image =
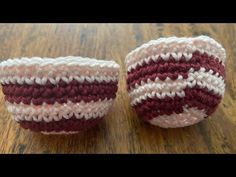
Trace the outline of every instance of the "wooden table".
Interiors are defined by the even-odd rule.
[[[121,66],[119,88],[114,106],[113,106],[103,122],[92,130],[76,135],[66,136],[47,136],[29,132],[19,127],[17,123],[13,121],[4,104],[4,98],[1,91],[0,96],[0,153],[236,153],[236,62],[236,25],[232,24],[0,24],[0,59],[3,60],[9,58],[25,56],[46,56],[50,57],[78,55],[99,58],[115,59]],[[149,125],[138,119],[137,116],[131,108],[129,103],[129,99],[125,85],[125,78],[124,59],[127,53],[144,42],[164,36],[194,36],[203,34],[211,36],[221,43],[226,48],[227,54],[226,71],[227,75],[226,92],[224,98],[216,112],[208,119],[196,125],[184,128],[174,129],[163,129]]]

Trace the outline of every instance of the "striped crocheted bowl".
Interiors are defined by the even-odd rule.
[[[116,96],[118,79],[119,65],[113,61],[95,60],[97,59],[68,56],[70,57],[48,58],[41,58],[37,57],[14,59],[9,59],[0,63],[0,80],[5,97],[7,109],[13,116],[13,117],[23,128],[46,134],[65,134],[77,133],[92,127],[102,120],[113,103]]]
[[[225,51],[220,44],[210,37],[203,36],[192,38],[179,38],[175,37],[161,38],[157,40],[153,40],[137,48],[129,53],[126,57],[125,61],[127,72],[127,85],[132,107],[136,110],[138,116],[151,124],[166,128],[171,128],[188,126],[199,122],[214,112],[221,100],[225,90],[225,73],[224,64],[226,56]]]

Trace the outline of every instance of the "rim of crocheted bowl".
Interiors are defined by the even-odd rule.
[[[167,128],[170,127],[179,127],[191,125],[203,120],[206,116],[211,114],[215,109],[224,95],[225,87],[225,68],[224,64],[226,59],[225,49],[215,40],[207,36],[200,36],[196,37],[165,37],[145,43],[128,53],[125,59],[127,82],[127,87],[131,101],[131,105],[136,110],[139,115],[152,124]],[[190,108],[188,104],[184,105],[179,109],[176,105],[176,112],[171,110],[175,105],[171,106],[165,103],[166,114],[163,109],[150,112],[149,106],[155,107],[154,105],[164,106],[160,102],[165,98],[172,103],[178,103],[178,100],[192,98],[193,94],[202,94],[201,98],[209,96],[209,100],[213,100],[214,96],[214,104],[209,102],[212,107],[206,110],[202,109],[195,110],[192,103],[191,104]],[[208,90],[198,93],[198,87]],[[189,120],[185,118],[187,114]],[[180,67],[180,71],[178,71],[178,67]],[[171,108],[169,109],[166,106]]]
[[[225,49],[224,49],[220,43],[219,43],[214,39],[208,36],[202,35],[201,36],[193,37],[175,37],[177,36],[169,37],[162,37],[156,40],[151,40],[148,42],[141,45],[130,52],[126,55],[125,59],[125,63],[127,71],[130,71],[131,69],[135,69],[136,66],[139,65],[141,66],[144,62],[148,63],[150,59],[152,59],[156,60],[160,56],[164,59],[168,59],[171,53],[173,58],[177,60],[181,58],[181,54],[183,54],[186,58],[187,59],[191,59],[192,55],[193,52],[198,51],[202,54],[206,52],[209,55],[211,55],[219,59],[222,65],[224,65],[226,57]]]
[[[74,56],[69,56],[65,57],[50,58],[46,57],[43,58],[39,57],[26,57],[9,59],[0,63],[0,82],[3,87],[4,95],[7,91],[8,87],[4,89],[7,85],[18,87],[19,93],[21,88],[18,86],[27,85],[37,85],[41,88],[47,85],[50,89],[50,86],[57,85],[63,87],[75,80],[80,84],[85,84],[86,89],[88,84],[95,84],[98,88],[99,83],[107,85],[107,87],[102,86],[103,89],[107,88],[109,84],[113,83],[118,84],[119,66],[114,60],[100,60],[93,58]],[[44,123],[68,120],[74,115],[78,120],[81,117],[86,120],[92,120],[88,122],[89,126],[96,124],[95,118],[100,118],[106,115],[114,100],[114,93],[110,93],[109,98],[105,95],[98,95],[94,100],[90,98],[86,101],[81,95],[76,101],[71,98],[71,100],[65,100],[66,106],[57,100],[52,103],[47,99],[49,102],[41,101],[38,105],[38,101],[33,102],[31,97],[30,101],[26,99],[11,103],[6,100],[7,110],[13,115],[12,117],[18,122],[26,121],[35,123],[44,121]],[[45,134],[68,134],[79,133],[75,130],[69,131],[52,131],[54,130],[46,131],[38,131]],[[76,122],[79,127],[86,122],[81,119],[81,123]],[[27,123],[22,127],[32,126]],[[108,88],[115,90],[110,84]],[[47,96],[47,95],[46,91],[43,93]],[[72,120],[69,124],[73,124]],[[75,104],[79,102],[81,104]],[[52,113],[56,113],[56,116]]]
[[[68,56],[66,57],[59,57],[55,58],[43,57],[44,58],[38,57],[24,57],[5,60],[0,63],[0,83],[3,84],[8,83],[7,77],[13,76],[12,80],[8,80],[13,82],[14,85],[16,80],[17,83],[22,84],[23,75],[26,79],[25,82],[29,84],[34,80],[38,84],[45,84],[46,80],[45,76],[52,77],[56,75],[55,79],[47,79],[54,85],[60,76],[65,82],[69,82],[72,78],[71,74],[78,75],[78,74],[85,75],[90,75],[97,76],[101,74],[112,75],[117,77],[118,75],[119,65],[115,61],[111,60],[100,60],[93,58],[84,57],[76,56]],[[85,79],[89,82],[94,81],[87,77],[86,78],[81,78],[81,83]],[[27,79],[27,76],[32,76],[30,75],[37,76],[37,78],[33,77]],[[95,78],[95,80],[99,81],[99,78]],[[107,81],[110,79],[116,79],[114,78],[109,78]],[[66,77],[67,75],[68,79]],[[21,79],[18,78],[21,77]]]

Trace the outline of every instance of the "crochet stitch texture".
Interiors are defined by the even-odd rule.
[[[199,122],[214,112],[221,100],[225,90],[225,66],[224,66],[226,55],[224,48],[212,38],[205,36],[200,36],[192,38],[178,37],[161,38],[157,40],[153,40],[142,45],[129,53],[125,58],[125,62],[127,73],[127,87],[131,101],[131,105],[136,111],[139,117],[152,124],[165,128],[185,127]]]
[[[68,56],[69,57],[49,58],[42,58],[38,57],[14,59],[9,59],[0,63],[0,81],[5,98],[7,108],[14,118],[22,127],[30,130],[47,134],[65,134],[77,133],[92,127],[102,120],[113,103],[116,96],[119,70],[119,66],[115,61],[96,60],[96,59]]]

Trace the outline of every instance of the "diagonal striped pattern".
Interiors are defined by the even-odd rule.
[[[182,127],[194,124],[202,120],[214,112],[223,97],[225,89],[225,68],[224,64],[226,55],[225,51],[221,45],[213,39],[206,36],[200,36],[193,38],[176,38],[178,37],[162,38],[151,41],[130,52],[126,57],[125,61],[127,73],[127,87],[131,101],[131,105],[136,111],[139,117],[152,124],[167,128]]]

